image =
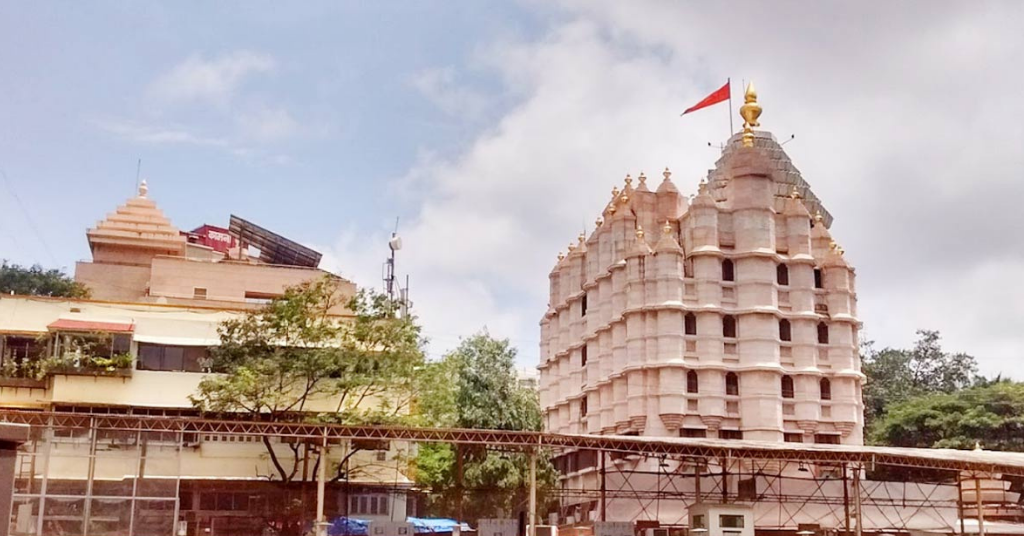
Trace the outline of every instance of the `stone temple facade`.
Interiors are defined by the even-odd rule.
[[[617,187],[590,237],[581,236],[550,272],[550,305],[541,322],[540,396],[547,430],[553,432],[855,444],[863,443],[862,376],[859,358],[855,274],[828,231],[832,219],[771,134],[747,128],[747,135],[734,135],[694,197],[686,198],[671,181],[669,170],[653,190],[642,173],[635,184],[628,176],[621,192]],[[578,457],[568,472],[581,469]]]

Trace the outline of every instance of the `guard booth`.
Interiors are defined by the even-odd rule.
[[[30,427],[26,425],[4,423],[0,423],[0,536],[8,536],[11,522],[15,471],[15,465],[18,447],[28,440]]]
[[[753,510],[750,506],[735,504],[700,503],[689,508],[690,536],[754,536]]]

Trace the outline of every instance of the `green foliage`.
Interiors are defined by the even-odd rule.
[[[484,332],[468,338],[440,361],[428,364],[421,378],[423,388],[418,403],[422,421],[433,426],[511,430],[541,430],[541,413],[536,392],[520,386],[515,371],[515,351],[506,340],[496,340]],[[457,450],[449,444],[420,445],[416,461],[416,482],[430,491],[427,507],[431,515],[457,516],[460,497],[463,512],[478,517],[502,517],[512,515],[523,507],[527,499],[529,458],[526,453],[489,451],[482,448],[463,447],[463,481],[461,494],[458,484]],[[557,476],[543,452],[538,458],[538,482],[542,502],[547,488],[553,486]]]
[[[936,331],[918,330],[918,338],[912,350],[887,348],[877,351],[871,348],[870,343],[866,344],[867,351],[863,358],[863,372],[868,377],[864,389],[865,417],[869,424],[874,420],[883,416],[889,407],[915,397],[936,393],[951,393],[974,385],[983,379],[977,374],[977,363],[974,357],[963,353],[948,353],[943,351],[940,344],[940,334]]]
[[[380,294],[361,291],[347,302],[352,318],[340,317],[332,313],[347,299],[339,292],[339,280],[329,276],[288,288],[284,295],[260,309],[223,323],[219,329],[221,344],[212,350],[210,366],[218,374],[205,378],[190,398],[195,406],[206,411],[229,413],[248,413],[251,417],[276,419],[299,418],[340,423],[381,423],[402,421],[408,412],[414,393],[416,374],[423,362],[419,328],[411,318],[398,318],[396,305]],[[293,444],[290,461],[278,457],[272,443],[266,438],[264,443],[281,481],[292,482],[310,449]],[[313,411],[329,405],[330,411]]]
[[[9,294],[56,297],[89,298],[89,289],[65,274],[60,270],[56,269],[45,270],[38,263],[28,268],[3,261],[0,265],[0,293]]]
[[[883,417],[873,423],[869,438],[875,443],[902,447],[971,448],[978,442],[987,450],[1024,451],[1024,384],[1007,381],[1002,381],[951,393],[938,393],[916,397],[890,406]]]

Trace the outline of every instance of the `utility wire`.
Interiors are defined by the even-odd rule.
[[[24,215],[27,222],[53,263],[53,267],[57,268],[58,262],[32,218],[14,189],[5,171],[0,168],[0,174],[2,174],[6,186],[12,197],[17,203]]]

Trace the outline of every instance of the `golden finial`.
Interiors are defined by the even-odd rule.
[[[671,176],[671,172],[667,166],[663,172],[663,176],[665,181],[669,181]]]
[[[633,180],[630,174],[627,174],[624,180],[626,187],[626,189],[630,188]]]
[[[646,181],[646,177],[644,173],[642,171],[638,177],[639,183],[640,185],[644,185]]]
[[[833,251],[837,251],[839,247],[837,243],[834,240],[829,242],[829,248]]]
[[[585,234],[581,232],[578,236],[578,242],[581,246],[584,243],[585,239]]]
[[[565,255],[563,252],[559,252],[557,256],[558,261],[560,262],[565,259]]]
[[[702,178],[699,184],[698,189],[698,193],[706,193],[708,184],[707,180],[704,178]]]
[[[743,147],[753,147],[754,134],[752,128],[760,126],[758,119],[762,112],[762,108],[757,102],[757,94],[752,82],[749,82],[744,95],[745,104],[741,107],[739,112],[744,121],[742,143]]]
[[[624,204],[628,203],[629,199],[628,195],[624,190],[619,198],[620,204]]]
[[[802,198],[798,187],[794,185],[790,194],[790,198],[798,200]]]
[[[667,236],[672,234],[672,227],[669,220],[666,220],[664,225],[662,229],[663,233],[663,234]]]
[[[576,245],[570,242],[567,249],[568,249],[569,253],[571,253],[576,249]]]
[[[815,226],[819,225],[823,223],[823,216],[821,213],[820,209],[816,211],[814,218]]]
[[[603,225],[603,219],[600,217],[598,217],[595,221],[595,226],[599,228],[600,227]]]
[[[613,199],[617,198],[619,195],[619,191],[617,187],[618,186],[613,186],[611,193]]]
[[[614,201],[608,204],[607,210],[610,215],[613,215],[616,211],[616,207]]]
[[[138,190],[138,197],[142,198],[146,198],[148,193],[148,187],[147,182],[144,178],[139,185]]]
[[[645,234],[643,229],[641,225],[638,224],[635,232],[637,239],[643,240]]]

